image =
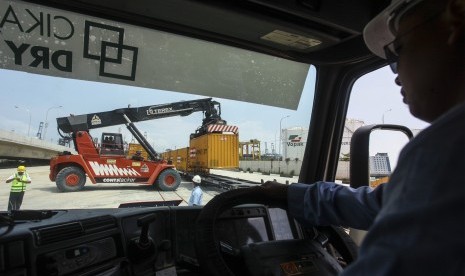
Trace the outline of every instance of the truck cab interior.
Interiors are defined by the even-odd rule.
[[[365,25],[389,4],[390,0],[225,0],[133,0],[69,0],[2,1],[0,23],[2,44],[18,51],[16,56],[0,68],[59,77],[178,92],[227,99],[237,104],[256,103],[259,109],[269,105],[280,108],[281,125],[286,110],[306,106],[308,134],[298,182],[335,181],[346,115],[353,85],[358,78],[386,65],[385,61],[374,55],[366,48],[362,34]],[[336,275],[356,258],[357,248],[340,226],[305,229],[290,217],[282,206],[274,206],[261,192],[238,189],[218,195],[205,206],[163,206],[132,208],[62,209],[21,211],[1,217],[0,236],[0,274],[5,275],[299,275]],[[20,47],[21,38],[15,41],[6,27],[21,29],[21,35],[28,36],[41,30],[42,34],[50,34],[49,38],[65,48],[68,36],[75,35],[84,46],[62,49],[72,53],[73,61],[72,68],[66,62],[68,55],[55,49],[49,53],[63,53],[61,57],[50,55],[49,72],[44,66],[44,47],[27,41]],[[108,40],[101,43],[100,48],[90,46],[97,29],[103,29]],[[309,72],[313,74],[312,99],[301,96]],[[125,72],[112,68],[111,63],[124,64],[128,55],[133,61]],[[94,64],[95,69],[88,71],[80,64]],[[26,17],[34,18],[29,25],[21,26]],[[31,57],[18,58],[20,50]],[[223,104],[223,116],[228,116]],[[154,58],[150,51],[158,52]],[[147,66],[147,59],[154,63]]]

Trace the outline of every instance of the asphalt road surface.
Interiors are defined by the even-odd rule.
[[[173,192],[168,192],[158,191],[147,185],[123,183],[124,184],[112,184],[108,183],[92,184],[88,178],[82,191],[75,192],[60,192],[57,188],[55,183],[50,181],[48,176],[49,172],[49,166],[42,166],[38,167],[28,167],[27,170],[33,182],[28,185],[21,209],[75,209],[98,208],[116,208],[123,203],[155,201],[182,200],[180,206],[186,206],[193,186],[191,182],[187,182],[183,181],[178,189]],[[11,183],[5,183],[6,179],[15,172],[15,169],[0,169],[0,211],[7,210],[7,207]],[[203,205],[220,192],[203,188]]]
[[[182,200],[179,206],[186,206],[190,196],[193,186],[192,182],[183,181],[176,191],[168,192],[154,190],[150,185],[124,183],[120,184],[106,183],[92,184],[88,178],[82,191],[74,192],[60,192],[55,183],[50,181],[48,176],[49,172],[49,166],[38,166],[36,167],[28,167],[27,170],[33,182],[28,185],[21,208],[23,210],[32,209],[36,210],[57,209],[75,209],[98,208],[117,208],[120,204],[131,203],[157,201]],[[212,173],[254,181],[260,183],[261,180],[276,180],[282,183],[291,182],[296,182],[297,178],[292,179],[288,178],[282,178],[278,176],[267,176],[259,174],[215,170]],[[5,183],[5,180],[16,171],[14,167],[9,169],[0,169],[0,211],[7,211],[8,200],[10,191],[11,183]],[[222,191],[212,187],[202,187],[203,193],[203,204],[205,204]]]
[[[83,190],[76,192],[60,192],[54,183],[48,178],[49,166],[39,166],[37,167],[28,167],[27,171],[33,182],[28,185],[21,209],[24,210],[31,209],[35,210],[56,209],[75,209],[98,208],[117,208],[121,204],[126,203],[154,201],[182,200],[179,206],[186,206],[190,196],[193,186],[192,182],[183,181],[176,191],[170,192],[157,191],[148,185],[124,183],[120,184],[107,183],[93,184],[88,178]],[[213,173],[255,181],[259,183],[262,179],[265,181],[275,179],[282,183],[291,182],[296,182],[297,178],[292,179],[288,178],[281,178],[278,176],[269,176],[239,172],[223,171],[215,170]],[[0,211],[7,210],[11,184],[4,181],[17,170],[13,168],[11,169],[0,169]],[[203,193],[203,204],[205,204],[222,191],[211,187],[202,187]]]

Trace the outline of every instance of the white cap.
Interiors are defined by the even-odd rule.
[[[399,21],[406,12],[425,0],[392,0],[391,4],[367,24],[363,33],[365,42],[370,51],[380,57],[386,59],[384,48],[387,45],[393,42],[397,36]]]
[[[199,175],[195,175],[192,180],[193,182],[197,183],[201,183],[201,177]]]

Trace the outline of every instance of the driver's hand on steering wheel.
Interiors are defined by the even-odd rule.
[[[287,195],[288,185],[282,184],[275,181],[268,181],[263,184],[259,187],[263,188],[264,192],[268,199],[272,201],[274,203],[280,206],[287,207]]]

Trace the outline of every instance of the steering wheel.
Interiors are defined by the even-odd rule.
[[[275,202],[266,196],[262,187],[238,189],[225,192],[216,196],[203,207],[197,219],[195,235],[195,244],[198,261],[203,275],[233,276],[234,274],[223,257],[215,231],[215,222],[223,212],[235,206],[245,204],[259,204],[286,209],[286,206],[282,206],[282,202]],[[314,227],[314,236],[310,239],[263,242],[259,244],[259,252],[266,252],[279,250],[281,254],[289,253],[296,255],[296,250],[307,251],[305,256],[317,256],[322,260],[323,264],[319,264],[315,271],[305,275],[336,275],[342,270],[341,262],[338,262],[338,257],[342,257],[346,263],[352,262],[357,256],[357,248],[355,244],[346,233],[337,227],[329,226],[325,227]],[[264,272],[258,271],[256,267],[254,272],[250,270],[251,266],[255,267],[263,260],[255,258],[257,251],[247,254],[242,250],[240,254],[249,269],[250,275],[260,275]],[[283,268],[282,259],[277,259],[273,265],[275,266],[274,271],[278,271]],[[331,249],[336,249],[337,255],[330,255],[327,245]],[[269,270],[266,275],[274,275],[269,273]]]

